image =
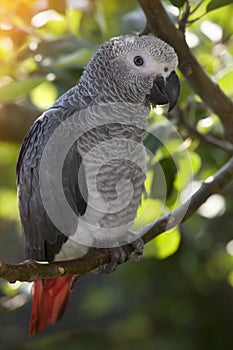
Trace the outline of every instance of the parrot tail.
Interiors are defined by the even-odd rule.
[[[33,302],[30,321],[29,330],[29,335],[32,336],[38,332],[42,332],[50,324],[55,324],[63,315],[67,307],[70,300],[71,294],[71,285],[74,278],[73,276],[63,276],[65,277],[54,278],[50,278],[34,282],[33,289]]]

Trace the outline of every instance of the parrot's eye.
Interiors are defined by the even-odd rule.
[[[168,72],[168,67],[165,67],[164,70],[164,72]]]
[[[140,56],[135,56],[134,59],[134,64],[137,66],[142,66],[144,62],[142,57]]]

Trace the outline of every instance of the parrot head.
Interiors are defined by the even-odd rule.
[[[179,95],[180,89],[180,85],[178,77],[175,71],[178,65],[178,57],[174,50],[170,45],[156,37],[144,35],[142,36],[127,35],[114,38],[103,44],[97,52],[92,61],[98,61],[99,73],[102,77],[105,76],[107,80],[111,82],[111,86],[108,87],[112,94],[115,94],[119,100],[134,103],[142,103],[147,106],[165,105],[169,105],[169,111],[176,105]]]

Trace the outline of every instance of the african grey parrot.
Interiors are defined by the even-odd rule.
[[[86,66],[79,83],[64,94],[46,111],[35,122],[24,139],[18,158],[17,167],[18,201],[26,248],[26,258],[44,261],[53,261],[64,250],[63,258],[72,259],[75,255],[75,245],[83,247],[109,248],[114,247],[113,252],[121,245],[131,243],[139,255],[141,251],[141,240],[130,232],[130,227],[135,219],[143,191],[146,174],[146,155],[142,142],[147,126],[146,118],[151,106],[168,104],[170,111],[175,105],[179,95],[179,81],[175,71],[178,64],[177,56],[173,48],[156,37],[127,35],[113,38],[100,47]],[[49,324],[53,324],[61,317],[70,297],[70,286],[74,276],[56,278],[35,282],[32,313],[29,333],[33,334],[44,329]],[[116,265],[116,254],[112,253],[112,265]],[[68,246],[71,241],[72,249]]]

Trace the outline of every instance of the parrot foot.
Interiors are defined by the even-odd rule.
[[[130,262],[136,262],[140,261],[141,258],[143,254],[144,246],[144,242],[142,238],[140,238],[131,243],[131,244],[134,250],[133,254],[129,259]]]
[[[117,266],[123,263],[127,260],[128,260],[128,256],[126,252],[123,247],[116,247],[112,248],[106,248],[110,256],[110,262],[93,270],[92,272],[99,274],[106,273],[110,273],[116,270]]]
[[[128,254],[123,247],[117,247],[106,249],[109,253],[110,257],[110,259],[109,263],[99,267],[98,268],[93,270],[93,272],[99,274],[106,273],[110,273],[116,270],[117,266],[127,261],[127,260],[133,262],[138,262],[142,256],[143,254],[144,243],[142,239],[141,238],[136,240],[130,244],[133,248],[134,250],[133,254],[129,259]]]

